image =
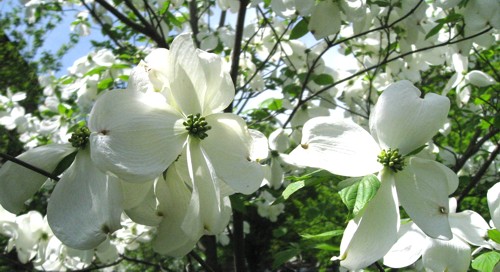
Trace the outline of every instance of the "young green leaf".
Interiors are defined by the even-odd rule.
[[[290,37],[288,38],[293,39],[297,39],[302,37],[308,33],[308,19],[307,21],[304,17],[300,22],[297,23],[291,31]]]
[[[472,261],[472,268],[473,268],[481,272],[490,272],[494,271],[495,266],[500,260],[500,253],[493,251],[492,251],[480,255]]]
[[[279,252],[274,255],[274,259],[272,264],[272,268],[275,269],[277,268],[292,258],[300,254],[300,249],[296,248],[291,248]]]
[[[369,175],[362,178],[359,182],[355,182],[351,185],[340,190],[339,193],[342,200],[349,210],[352,211],[353,216],[356,216],[375,195],[380,186],[380,182],[375,175]]]
[[[300,236],[304,238],[304,239],[308,239],[315,240],[324,241],[343,234],[344,230],[331,230],[333,231],[328,231],[323,233],[317,234],[301,234]]]
[[[500,243],[500,231],[496,229],[490,229],[492,230],[488,230],[488,237],[492,240],[497,243]]]

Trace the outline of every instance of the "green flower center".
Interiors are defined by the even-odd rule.
[[[208,136],[207,131],[211,129],[211,125],[210,127],[203,116],[202,118],[199,113],[195,115],[190,114],[186,117],[188,118],[183,124],[191,136],[198,138],[202,140]]]
[[[404,158],[399,153],[399,149],[394,149],[389,148],[388,150],[382,150],[380,154],[378,157],[377,161],[383,165],[391,169],[395,173],[399,171],[403,170],[404,164]]]
[[[88,142],[90,134],[90,130],[86,127],[83,127],[79,128],[74,132],[69,140],[73,147],[77,148],[81,148],[81,149],[85,148],[85,147]]]

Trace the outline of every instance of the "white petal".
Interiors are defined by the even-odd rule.
[[[142,183],[138,183],[122,182],[120,183],[122,187],[123,197],[123,209],[129,209],[133,208],[137,206],[148,196],[155,196],[151,195],[154,191],[154,180]]]
[[[220,181],[217,177],[209,160],[202,150],[199,140],[191,139],[187,151],[187,159],[190,182],[192,185],[192,191],[190,205],[182,226],[183,230],[188,234],[197,231],[196,223],[201,221],[204,231],[210,234],[217,234],[223,231],[229,222],[231,212],[227,202],[223,201],[221,194],[219,185]]]
[[[300,146],[291,152],[289,159],[299,165],[324,169],[329,171],[334,174],[353,177],[371,174],[382,170],[382,165],[376,161],[380,151],[377,144],[371,135],[361,127],[354,123],[340,119],[335,119],[331,117],[317,117],[307,121],[303,128],[303,134]]]
[[[156,91],[162,91],[165,87],[168,91],[170,88],[170,82],[168,79],[168,75],[170,60],[170,51],[164,48],[158,48],[151,51],[144,59],[145,65],[148,70],[148,76],[150,81],[153,85]],[[135,85],[135,84],[128,87],[130,89],[132,88],[137,90],[144,88],[140,88],[141,84]],[[141,83],[135,80],[134,79],[132,83]],[[142,66],[140,63],[138,67]],[[137,67],[133,70],[138,69]]]
[[[488,206],[490,211],[491,218],[496,229],[500,228],[500,182],[498,182],[488,190],[487,195]]]
[[[370,117],[370,128],[372,136],[377,139],[378,142],[383,149],[392,148],[399,148],[401,154],[405,155],[428,142],[444,124],[450,107],[450,103],[447,97],[431,93],[427,94],[424,99],[420,98],[420,92],[411,82],[404,80],[392,84],[386,88],[379,98]]]
[[[133,68],[130,74],[128,81],[127,89],[133,91],[146,92],[151,91],[154,87],[150,78],[149,75],[151,68],[147,66],[147,64],[146,63],[141,61],[135,68]],[[149,69],[149,74],[148,72]]]
[[[104,174],[95,167],[90,158],[89,150],[80,150],[77,154],[74,162],[68,169],[57,184],[49,200],[47,211],[47,218],[50,226],[56,236],[65,244],[76,249],[91,249],[97,246],[106,239],[108,235],[121,227],[120,222],[120,217],[123,210],[121,205],[122,201],[121,187],[117,179]]]
[[[389,175],[386,179],[383,174],[382,179],[382,183],[376,195],[367,205],[359,223],[358,227],[341,258],[341,265],[352,270],[364,268],[383,257],[390,249],[397,240],[397,234],[399,227],[399,209],[397,201],[396,191],[393,178]]]
[[[398,240],[384,257],[384,265],[388,266],[392,268],[400,268],[408,266],[416,262],[421,256],[424,250],[427,246],[427,237],[413,222],[409,222],[401,225],[398,234],[399,237]]]
[[[452,240],[446,241],[435,239],[429,239],[430,245],[424,253],[422,257],[423,264],[426,269],[430,271],[442,271],[457,272],[468,271],[471,260],[471,250],[469,246],[459,238],[455,236]]]
[[[140,202],[135,205],[131,207],[129,202],[129,206],[125,209],[125,213],[135,222],[141,224],[149,226],[158,226],[163,218],[159,209],[156,197],[154,193],[154,187],[148,185],[154,185],[146,182],[144,187],[149,189],[145,192],[142,191],[145,188],[141,188],[141,191],[139,193],[142,197]],[[126,199],[131,197],[124,196],[125,200]],[[131,192],[124,192],[124,194],[129,193],[133,193]]]
[[[206,82],[201,86],[206,87],[206,89],[203,94],[202,115],[208,115],[214,113],[222,112],[226,108],[232,103],[235,93],[234,85],[228,72],[224,67],[223,60],[218,55],[197,50],[204,73]]]
[[[204,234],[200,224],[196,224],[200,226],[196,232],[187,234],[181,227],[187,212],[190,201],[191,193],[189,189],[177,173],[176,167],[177,163],[175,163],[167,170],[166,181],[160,176],[155,188],[155,193],[160,202],[159,203],[160,210],[162,213],[163,219],[157,231],[157,235],[153,241],[153,246],[154,250],[162,254],[178,257],[185,255],[193,248],[198,240]]]
[[[92,157],[98,167],[104,171],[108,171],[129,182],[141,182],[154,179],[167,169],[180,153],[185,140],[187,136],[187,132],[182,124],[181,117],[167,105],[162,95],[155,93],[147,93],[128,91],[115,90],[104,93],[96,102],[90,116],[89,127],[92,132],[90,137]]]
[[[206,117],[206,121],[213,128],[207,132],[208,137],[201,141],[201,146],[205,152],[211,165],[214,167],[217,177],[221,179],[235,191],[245,194],[249,194],[254,192],[259,188],[264,176],[262,167],[257,163],[251,160],[251,150],[252,138],[249,133],[243,120],[234,114],[223,113],[221,114],[214,114]]]
[[[492,77],[485,73],[481,71],[475,70],[468,72],[465,77],[470,83],[476,86],[480,87],[484,87],[492,85],[496,83],[496,82]]]
[[[168,74],[170,81],[171,94],[180,110],[186,114],[193,114],[200,113],[204,116],[221,111],[227,107],[232,102],[235,92],[233,84],[229,74],[224,68],[221,58],[217,55],[201,51],[195,48],[190,34],[183,34],[176,37],[172,43],[170,52],[171,56],[171,60]]]
[[[477,246],[490,247],[488,243],[486,242],[485,237],[487,237],[487,232],[490,227],[483,217],[474,211],[467,210],[459,213],[453,213],[449,215],[449,220],[452,231],[454,235],[459,237],[470,244]]]
[[[266,159],[269,155],[268,141],[265,135],[261,132],[257,130],[253,129],[248,130],[252,138],[252,141],[250,151],[250,159],[253,161],[258,161]]]
[[[283,129],[279,128],[271,133],[269,136],[269,147],[271,150],[275,150],[279,152],[284,152],[289,148],[290,144],[290,140],[288,136],[285,133]]]
[[[329,1],[321,1],[313,8],[309,23],[308,28],[317,40],[321,39],[328,36],[336,33],[340,30],[341,22],[340,8],[335,2]]]
[[[32,197],[40,188],[47,179],[47,177],[37,173],[13,162],[7,161],[0,169],[0,204],[7,210],[13,213],[18,213],[24,209],[24,202]],[[16,157],[23,161],[48,172],[52,173],[62,159],[77,150],[69,144],[52,144],[41,146],[27,151]]]
[[[441,239],[451,239],[452,235],[449,224],[448,217],[449,210],[447,174],[443,171],[438,162],[415,157],[411,157],[405,169],[395,174],[396,186],[400,203],[411,218],[428,236]]]

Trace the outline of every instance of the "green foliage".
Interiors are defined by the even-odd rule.
[[[298,39],[302,37],[308,33],[309,32],[308,27],[308,19],[306,18],[302,18],[293,28],[290,35],[290,39]]]
[[[490,272],[494,271],[494,268],[496,264],[500,261],[500,253],[494,251],[490,251],[482,254],[475,258],[472,262],[472,268],[473,268],[481,272]]]
[[[350,178],[343,181],[338,185],[340,190],[339,191],[340,196],[344,204],[346,205],[353,217],[355,217],[376,194],[380,186],[380,182],[376,176],[372,175],[367,176],[358,178]]]

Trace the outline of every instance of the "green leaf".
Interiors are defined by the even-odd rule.
[[[314,246],[314,248],[323,250],[330,251],[338,252],[340,251],[340,247],[339,246],[323,243],[322,243]]]
[[[428,32],[425,38],[425,40],[435,35],[441,30],[444,25],[444,23],[440,23],[437,25]]]
[[[421,146],[410,152],[406,155],[404,156],[406,157],[415,155],[421,152],[421,151],[427,147],[427,144],[425,144]]]
[[[359,182],[355,182],[351,185],[340,190],[339,193],[342,200],[347,207],[353,214],[355,217],[375,195],[377,191],[380,186],[380,182],[375,175],[369,175],[362,178]]]
[[[500,231],[496,229],[490,229],[492,230],[488,230],[488,237],[492,240],[497,243],[500,243]]]
[[[232,209],[244,214],[246,213],[246,208],[245,201],[242,195],[236,194],[234,194],[230,196],[231,205]]]
[[[293,194],[304,187],[313,186],[320,183],[325,181],[337,179],[337,177],[330,173],[324,170],[316,170],[316,171],[309,173],[299,177],[291,176],[286,179],[294,181],[288,185],[282,193],[282,195],[274,201],[272,205],[278,204],[283,202],[287,199]]]
[[[282,109],[282,99],[273,98],[269,98],[260,103],[260,108],[266,108],[270,110],[275,111]]]
[[[300,254],[300,249],[296,248],[291,248],[279,252],[274,255],[274,259],[272,264],[272,268],[275,269],[277,268],[292,258]]]
[[[308,33],[309,32],[308,27],[308,19],[307,21],[304,17],[300,22],[297,23],[291,31],[290,37],[288,38],[293,39],[297,39],[302,37]]]
[[[390,3],[386,1],[381,1],[381,0],[379,1],[373,1],[373,3],[381,7],[386,7],[390,5]]]
[[[440,19],[436,20],[436,22],[442,24],[456,22],[462,19],[464,17],[460,14],[456,13],[452,13],[447,16],[447,17]]]
[[[292,182],[294,183],[289,184],[283,192],[282,195],[285,200],[289,198],[290,196],[291,195],[300,189],[306,186],[306,181],[302,180],[303,181]]]
[[[91,76],[97,74],[99,74],[107,69],[107,67],[100,66],[95,68],[94,68],[90,70],[86,73],[85,72],[84,77]]]
[[[113,84],[114,80],[111,78],[107,78],[102,80],[97,84],[98,89],[100,90],[104,90],[110,88]]]
[[[492,272],[495,266],[500,260],[500,253],[493,251],[492,251],[480,255],[472,261],[472,268],[482,272]]]
[[[54,176],[58,176],[61,174],[71,165],[75,158],[77,153],[77,151],[76,151],[72,153],[63,158],[58,164],[54,170],[51,174]]]
[[[322,74],[315,76],[313,80],[316,84],[321,85],[328,85],[333,84],[334,81],[332,76],[329,74]]]
[[[343,234],[344,230],[334,230],[332,231],[328,231],[323,233],[312,235],[314,234],[301,234],[299,235],[305,239],[316,240],[324,241]]]

